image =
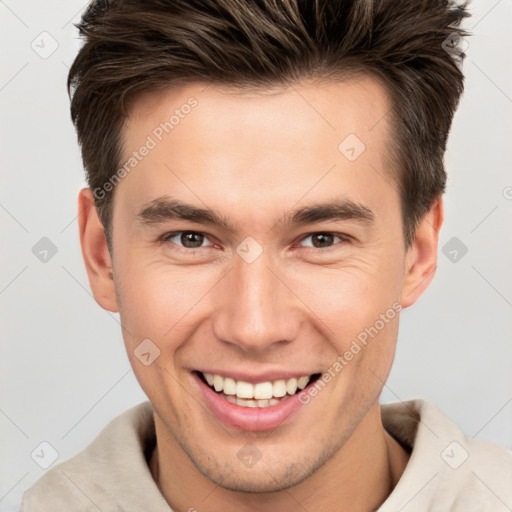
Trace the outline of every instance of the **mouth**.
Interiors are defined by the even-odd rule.
[[[321,376],[321,372],[297,377],[277,379],[277,380],[252,383],[223,376],[199,371],[195,372],[200,380],[220,397],[232,404],[247,408],[271,408],[280,404],[315,382]]]

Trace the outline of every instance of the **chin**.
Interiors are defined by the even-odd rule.
[[[309,470],[300,464],[296,464],[291,467],[282,467],[278,468],[274,467],[267,469],[263,467],[258,469],[254,468],[241,470],[237,468],[232,468],[231,470],[218,472],[206,472],[205,475],[212,481],[221,487],[228,490],[244,493],[268,493],[282,491],[299,484],[307,478],[314,472],[313,468]]]
[[[247,467],[237,459],[234,463],[232,459],[215,458],[215,462],[212,465],[212,458],[197,460],[189,456],[196,467],[206,478],[225,489],[237,492],[248,493],[266,493],[282,491],[288,489],[301,483],[308,478],[329,460],[335,451],[335,447],[328,446],[314,458],[298,454],[292,459],[286,461],[282,454],[275,453],[265,461],[264,456],[251,467]]]

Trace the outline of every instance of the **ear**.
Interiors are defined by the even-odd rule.
[[[81,249],[92,292],[95,299],[102,308],[112,312],[118,312],[117,301],[113,277],[111,256],[108,250],[104,228],[99,218],[91,189],[85,187],[79,192],[78,205],[78,218]]]
[[[414,240],[406,255],[404,280],[402,292],[402,307],[405,308],[415,303],[429,285],[434,276],[437,265],[437,253],[439,233],[444,217],[443,202],[440,196],[426,215],[422,218],[417,227]]]

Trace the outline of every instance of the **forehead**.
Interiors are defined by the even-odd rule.
[[[207,198],[219,204],[223,201],[232,205],[267,200],[277,193],[300,199],[310,189],[309,195],[324,194],[334,186],[359,184],[353,190],[384,180],[389,182],[389,121],[390,103],[385,88],[370,76],[358,76],[339,82],[315,81],[303,82],[281,87],[243,89],[200,83],[192,83],[144,94],[133,103],[123,131],[124,163],[134,159],[133,154],[145,146],[150,147],[118,186],[126,189],[129,199],[141,204],[168,193],[174,196],[176,187],[196,202]]]
[[[282,128],[300,130],[307,121],[310,129],[308,134],[311,138],[313,130],[337,132],[338,137],[348,130],[353,130],[363,137],[373,130],[390,111],[390,99],[382,82],[369,75],[355,74],[343,80],[312,79],[285,85],[239,87],[200,83],[187,83],[141,94],[132,103],[125,125],[123,135],[129,145],[142,132],[151,133],[162,123],[169,121],[174,113],[176,118],[171,122],[173,131],[192,110],[194,114],[186,124],[193,124],[195,119],[202,129],[200,134],[219,135],[240,128],[256,128],[274,135]],[[187,105],[192,99],[197,105],[189,109]],[[269,124],[268,114],[272,116],[273,123]],[[385,121],[380,128],[386,130]]]

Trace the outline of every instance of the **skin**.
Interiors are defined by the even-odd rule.
[[[191,384],[191,371],[198,368],[255,373],[266,371],[292,371],[302,375],[325,371],[350,348],[352,341],[396,303],[405,308],[413,304],[429,285],[436,267],[438,234],[443,218],[442,202],[439,198],[419,224],[413,244],[407,250],[404,245],[399,195],[388,153],[390,101],[383,87],[369,76],[338,82],[312,81],[257,92],[193,83],[140,97],[134,103],[123,133],[125,156],[143,144],[147,136],[193,95],[199,104],[115,187],[113,216],[113,255],[109,253],[90,189],[83,189],[79,196],[79,220],[82,251],[94,297],[103,309],[120,313],[126,349],[135,374],[154,408],[157,446],[149,465],[160,489],[174,511],[181,512],[194,508],[200,512],[328,510],[361,511],[375,510],[391,492],[406,467],[410,454],[383,429],[378,398],[392,366],[398,330],[398,313],[310,402],[274,430],[250,432],[224,425],[210,413],[200,393]],[[175,219],[148,226],[136,216],[145,205],[164,195],[222,214],[236,229],[231,232],[221,227]],[[281,214],[341,197],[370,208],[375,218],[370,224],[352,218],[291,226],[276,222]],[[356,134],[367,149],[352,163],[337,148],[348,134]],[[147,367],[133,355],[137,346],[148,337],[160,348],[160,356]],[[184,247],[179,235],[162,243],[161,237],[169,232],[190,230],[205,234],[201,249]],[[254,262],[246,263],[235,250],[247,236],[254,238],[264,250]],[[236,455],[247,443],[256,446],[262,458],[249,468]],[[312,233],[343,233],[349,239],[332,238],[327,247],[314,248]]]

